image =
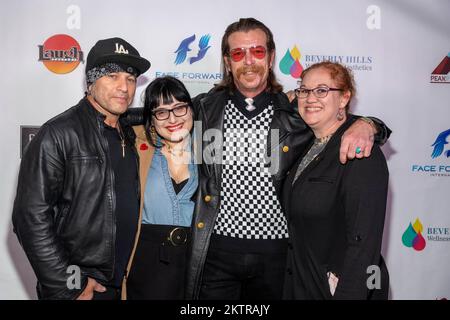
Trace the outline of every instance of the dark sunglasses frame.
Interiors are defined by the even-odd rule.
[[[171,111],[173,113],[175,117],[181,117],[186,115],[188,111],[189,107],[189,104],[181,104],[183,105],[179,105],[172,109],[163,109],[163,108],[155,110],[152,111],[152,115],[158,120],[167,120],[170,116]],[[184,111],[181,115],[180,111],[183,110],[184,108]],[[161,118],[161,114],[168,115],[166,116],[162,116]],[[160,115],[158,117],[157,113],[158,114]]]
[[[304,99],[308,97],[311,92],[313,92],[313,93],[316,98],[325,98],[328,94],[329,91],[343,91],[343,89],[335,88],[330,88],[326,86],[318,86],[318,87],[311,89],[302,88],[298,88],[294,90],[296,97],[300,99]],[[302,91],[307,92],[305,96],[304,97],[301,93]],[[318,89],[319,90],[324,90],[324,93],[319,93]]]

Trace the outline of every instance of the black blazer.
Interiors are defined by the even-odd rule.
[[[374,293],[379,297],[387,298],[388,288],[388,272],[380,256],[388,187],[388,170],[385,158],[378,145],[374,146],[370,158],[352,160],[343,166],[339,161],[339,149],[342,134],[352,123],[350,119],[338,129],[325,148],[304,170],[293,186],[291,185],[302,156],[290,171],[282,189],[282,202],[288,221],[290,239],[284,297],[290,299],[366,299],[373,298]],[[374,272],[367,273],[367,268],[372,265],[381,265],[381,290],[368,290],[366,281]],[[328,271],[335,273],[340,278],[334,297],[330,293],[327,276]]]

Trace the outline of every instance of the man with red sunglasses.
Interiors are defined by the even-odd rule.
[[[261,22],[252,18],[244,18],[228,26],[222,40],[222,47],[224,79],[216,88],[195,98],[194,103],[198,118],[202,121],[203,130],[216,129],[224,135],[215,152],[216,159],[213,163],[203,162],[200,172],[199,190],[197,194],[192,245],[187,281],[187,299],[281,299],[285,269],[286,253],[289,249],[287,226],[277,195],[278,186],[294,162],[314,138],[312,133],[290,103],[276,79],[272,68],[275,56],[275,45],[271,31]],[[369,155],[377,129],[372,120],[356,120],[342,143],[342,161]],[[278,154],[278,170],[270,171],[267,157],[271,154]],[[375,138],[384,143],[390,131],[380,122],[380,131]],[[210,148],[211,141],[203,141],[203,150]],[[356,155],[357,146],[363,151]],[[273,136],[278,137],[274,144]]]

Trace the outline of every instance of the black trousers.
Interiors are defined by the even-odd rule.
[[[271,252],[252,253],[228,252],[218,248],[214,248],[210,247],[204,268],[202,281],[199,298],[205,300],[253,300],[257,299],[268,300],[278,300],[282,298],[283,287],[286,261],[286,248],[281,248],[277,251]]]
[[[175,245],[167,239],[173,230],[177,228],[176,226],[156,225],[152,225],[142,224],[139,241],[127,281],[127,299],[132,300],[179,300],[184,299],[187,246],[189,240],[189,228],[183,228],[188,235],[187,243]]]
[[[121,290],[122,289],[113,287],[107,286],[105,286],[106,290],[105,292],[98,292],[94,291],[94,294],[92,300],[120,300],[121,298]]]

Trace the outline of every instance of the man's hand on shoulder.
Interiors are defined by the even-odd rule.
[[[364,119],[357,119],[345,132],[342,137],[341,141],[340,154],[340,162],[344,165],[347,161],[347,159],[351,160],[357,158],[369,157],[374,143],[374,137],[377,132],[376,126]]]

